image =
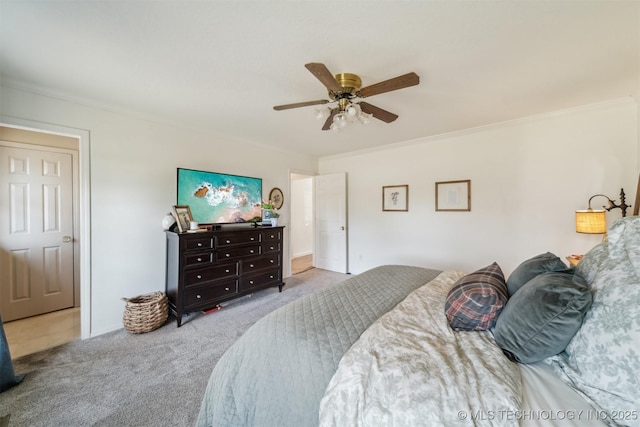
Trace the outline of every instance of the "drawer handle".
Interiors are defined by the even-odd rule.
[[[271,246],[270,249],[273,250],[274,248],[275,247]]]
[[[274,263],[274,260],[270,260],[270,263]]]
[[[249,251],[251,252],[249,253],[252,253],[253,255],[254,251],[253,249]]]
[[[270,275],[270,278],[272,279],[275,277],[272,275]]]
[[[250,264],[249,267],[252,268],[254,267],[254,264]]]
[[[227,245],[228,244],[232,242],[230,240],[226,240]]]
[[[251,242],[252,241],[256,239],[253,237],[250,238]]]
[[[197,261],[200,262],[203,260],[201,258],[197,258]]]
[[[226,256],[224,257],[230,257],[230,254],[228,253],[224,255]]]
[[[202,245],[203,244],[199,242],[198,241],[197,246],[201,247]]]
[[[253,280],[250,280],[249,283],[252,284],[254,283]]]
[[[231,271],[228,269],[227,269],[224,271],[228,273]]]
[[[198,294],[196,297],[197,299],[201,299],[201,295]]]
[[[197,275],[197,279],[201,279],[203,277],[201,275]]]
[[[225,291],[229,291],[230,289],[231,288],[227,287],[226,286]]]

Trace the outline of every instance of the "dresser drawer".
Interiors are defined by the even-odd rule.
[[[248,246],[234,247],[220,248],[216,253],[216,260],[221,261],[233,259],[242,257],[259,255],[262,253],[261,246],[257,245],[252,245]]]
[[[207,252],[203,252],[185,253],[184,258],[185,256],[185,267],[190,267],[190,266],[211,264],[213,261],[213,252],[209,251]]]
[[[226,278],[239,275],[239,262],[231,263],[215,265],[205,268],[188,270],[185,274],[184,283],[185,281],[185,286],[192,286],[215,280]]]
[[[238,284],[238,280],[232,280],[211,286],[205,286],[186,289],[184,295],[185,301],[184,299],[185,308],[189,308],[190,306],[205,305],[210,302],[214,302],[225,297],[239,293]]]
[[[243,260],[242,265],[242,274],[248,274],[254,271],[270,267],[276,267],[280,265],[278,253],[272,253],[259,257]]]
[[[217,247],[223,247],[251,243],[257,243],[261,242],[261,233],[258,231],[251,231],[253,232],[239,233],[219,233],[217,240]]]
[[[281,246],[280,242],[267,242],[262,245],[262,253],[274,252],[280,250]]]
[[[209,236],[205,236],[201,237],[185,238],[185,250],[209,249],[212,249],[214,246],[214,241],[213,237]]]
[[[254,287],[258,287],[265,286],[269,284],[273,284],[280,283],[280,273],[277,267],[265,271],[249,275],[242,277],[241,282],[241,289],[243,292]]]
[[[277,229],[278,230],[263,231],[263,241],[265,242],[269,242],[280,241],[281,239],[281,230]]]

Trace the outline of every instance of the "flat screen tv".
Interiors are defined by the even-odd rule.
[[[177,168],[177,205],[189,205],[193,220],[203,224],[220,224],[254,222],[261,222],[262,212],[261,208],[262,194],[262,178],[257,178],[202,171],[182,168]]]

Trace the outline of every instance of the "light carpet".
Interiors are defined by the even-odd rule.
[[[192,426],[195,422],[210,373],[221,355],[254,323],[268,313],[307,294],[347,279],[347,275],[315,268],[288,278],[281,294],[274,287],[234,301],[221,310],[207,315],[197,314],[185,320],[179,329],[173,317],[161,328],[145,334],[133,335],[123,329],[90,339],[77,341],[14,360],[15,373],[27,373],[26,379],[21,384],[0,394],[0,417],[10,416],[9,427],[28,426]]]

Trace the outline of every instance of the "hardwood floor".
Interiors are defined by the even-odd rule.
[[[16,359],[20,357],[50,348],[79,339],[80,335],[80,308],[72,308],[14,321],[7,322],[3,324],[10,350],[12,359]]]
[[[312,263],[312,255],[310,254],[304,256],[293,258],[291,264],[291,271],[292,275],[294,275],[308,270],[314,267]]]

